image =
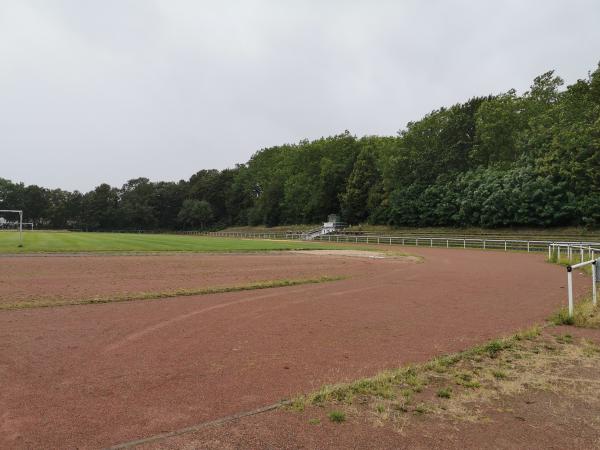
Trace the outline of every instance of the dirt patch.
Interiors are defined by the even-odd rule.
[[[385,252],[347,249],[349,250],[316,250],[304,251],[300,250],[291,252],[298,254],[305,254],[315,256],[326,256],[349,257],[381,259],[388,258],[401,259],[413,262],[417,262],[423,259],[415,256],[401,254],[399,253]]]
[[[300,255],[186,256],[185,261],[205,264],[207,274],[214,267],[225,267],[215,277],[231,268],[240,277],[271,279],[307,265],[310,273],[327,274],[333,258],[339,271],[353,274],[351,278],[330,283],[164,300],[0,312],[0,402],[2,409],[0,448],[100,447],[140,438],[264,406],[298,394],[313,391],[325,384],[348,381],[372,375],[384,369],[425,361],[436,355],[455,352],[542,320],[565,302],[565,269],[545,263],[542,255],[435,249],[410,249],[426,259],[422,264],[406,264],[403,260]],[[161,265],[172,274],[166,279],[157,268],[147,275],[145,260],[135,268],[123,257],[112,263],[132,267],[131,273],[110,269],[110,279],[124,287],[188,280],[190,263],[181,271]],[[85,258],[72,258],[71,269],[78,267],[84,289],[110,289],[110,282],[94,275],[96,266],[84,264]],[[259,435],[245,434],[248,447],[268,447]],[[288,447],[294,440],[294,427],[286,439],[267,426],[282,441],[275,447]],[[77,289],[78,279],[74,276],[51,289],[59,291],[70,285]],[[44,293],[33,281],[20,289]],[[300,430],[296,438],[306,438],[307,446],[327,446],[316,444]],[[589,286],[576,279],[575,287],[579,295]],[[40,271],[49,270],[60,280],[60,271],[39,266]],[[215,435],[214,443],[229,443]],[[377,446],[381,438],[375,438],[370,446]],[[210,435],[203,447],[211,446]],[[39,280],[33,272],[28,279]],[[42,258],[46,265],[53,258]]]

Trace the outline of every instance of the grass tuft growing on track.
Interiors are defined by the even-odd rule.
[[[536,326],[509,337],[494,340],[459,353],[438,357],[424,364],[410,365],[401,368],[384,371],[372,377],[360,379],[350,383],[323,386],[320,390],[307,395],[299,396],[291,400],[290,410],[301,411],[310,406],[324,406],[328,404],[344,405],[349,406],[357,402],[362,403],[366,398],[370,401],[386,402],[397,409],[408,409],[409,403],[414,405],[413,398],[420,393],[434,380],[443,381],[444,385],[439,387],[437,397],[447,399],[451,398],[452,388],[447,387],[449,382],[469,391],[480,389],[484,381],[496,380],[502,378],[491,374],[495,371],[499,373],[505,365],[501,357],[520,351],[531,342],[535,342],[541,334],[541,328]],[[484,377],[480,366],[484,360],[488,362],[490,376]],[[424,413],[417,407],[413,406],[413,411]]]
[[[72,300],[58,299],[30,300],[12,303],[0,303],[0,310],[18,310],[35,308],[54,307],[74,305],[97,304],[112,303],[134,301],[163,299],[187,296],[197,296],[222,293],[244,291],[311,284],[322,283],[341,280],[346,277],[341,276],[324,276],[316,278],[292,279],[287,279],[264,281],[241,285],[195,289],[182,289],[154,292],[145,292],[129,294],[113,295],[83,299],[70,299]]]

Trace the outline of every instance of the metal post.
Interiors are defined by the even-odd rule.
[[[580,262],[583,262],[584,260],[584,251],[583,246],[580,246]]]
[[[562,246],[558,245],[557,250],[557,260],[560,264],[560,251],[561,247]]]
[[[23,244],[22,230],[23,216],[23,212],[21,211],[20,210],[19,215],[20,220],[19,225],[20,245],[21,247]]]
[[[548,248],[548,260],[551,260],[551,245],[549,245]]]
[[[504,247],[505,253],[507,250],[507,242],[505,239],[504,244],[505,244]]]
[[[567,266],[568,280],[568,311],[569,317],[573,317],[573,312],[574,308],[573,303],[573,293],[572,284],[573,286],[572,277],[572,270],[571,266]]]
[[[463,239],[463,248],[467,249],[466,248],[466,239]]]
[[[447,248],[449,248],[449,241],[447,238]]]
[[[530,243],[531,242],[527,241],[527,252],[530,252]]]
[[[596,270],[598,262],[599,261],[595,260],[592,263],[592,297],[593,305],[596,306],[597,302],[597,289],[596,285],[597,281],[596,276]]]
[[[433,239],[430,239],[430,247],[434,246],[433,245]]]
[[[416,246],[418,246],[418,238],[416,238],[415,243]]]
[[[484,238],[483,243],[483,249],[486,249],[486,241]]]

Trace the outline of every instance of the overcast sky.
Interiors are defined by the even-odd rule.
[[[425,0],[369,1],[311,1],[57,0],[0,0],[0,177],[30,184],[87,191],[103,181],[118,186],[132,178],[146,176],[153,180],[180,180],[203,168],[225,168],[248,160],[252,153],[264,147],[336,134],[347,129],[357,136],[368,134],[391,135],[431,110],[479,95],[504,92],[511,88],[526,91],[534,77],[552,68],[569,83],[585,77],[600,61],[600,0],[460,1]]]

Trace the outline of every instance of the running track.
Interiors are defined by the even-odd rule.
[[[164,432],[267,405],[294,394],[311,391],[326,383],[347,381],[410,362],[423,361],[436,355],[456,351],[541,321],[565,302],[565,268],[545,263],[542,255],[479,251],[411,248],[409,252],[425,257],[424,263],[409,263],[390,260],[361,260],[365,269],[350,279],[331,283],[173,299],[0,312],[0,448],[99,448]],[[590,286],[576,277],[576,287],[580,295]]]

